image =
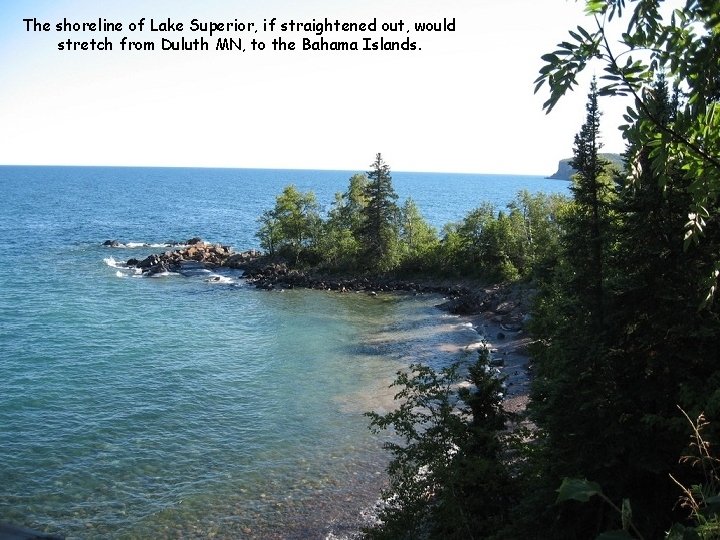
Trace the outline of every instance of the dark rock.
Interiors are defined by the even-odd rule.
[[[119,247],[121,244],[116,240],[107,240],[101,245],[105,246],[112,247]]]
[[[193,238],[187,240],[186,243],[186,244],[191,246],[194,245],[199,244],[203,244],[204,242],[201,238],[197,237],[193,237]]]
[[[128,259],[126,263],[127,266],[138,266],[140,262],[139,260],[135,258],[130,258],[132,259]]]
[[[146,275],[150,276],[167,272],[169,272],[171,269],[168,263],[164,261],[162,261],[150,267],[147,271]]]
[[[504,301],[499,304],[495,309],[496,313],[501,315],[505,315],[510,313],[517,307],[515,303],[511,301]]]

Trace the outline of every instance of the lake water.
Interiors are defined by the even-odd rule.
[[[468,356],[463,347],[479,337],[460,320],[437,310],[438,296],[341,294],[299,290],[270,292],[247,287],[236,270],[218,272],[223,279],[211,282],[209,271],[147,279],[135,276],[116,263],[167,249],[163,244],[196,236],[242,249],[256,246],[256,219],[287,183],[314,192],[326,208],[355,171],[145,168],[0,167],[2,257],[0,267],[0,520],[76,538],[314,538],[353,536],[382,486],[387,458],[380,439],[369,432],[363,412],[392,408],[392,391],[387,388],[396,371],[418,360],[438,367]],[[519,189],[567,194],[568,183],[531,177],[394,172],[393,181],[401,200],[411,195],[429,221],[439,228],[487,200],[504,207]],[[115,249],[100,245],[105,239],[117,239],[134,247]]]

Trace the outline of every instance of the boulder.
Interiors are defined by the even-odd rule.
[[[503,315],[511,313],[517,306],[516,302],[510,301],[504,301],[497,306],[495,310],[497,314]]]
[[[102,243],[103,246],[114,247],[119,247],[121,244],[116,240],[107,240]]]

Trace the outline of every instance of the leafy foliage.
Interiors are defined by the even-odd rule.
[[[319,208],[314,193],[302,193],[293,185],[288,185],[277,198],[274,209],[264,212],[259,219],[261,226],[257,234],[263,248],[268,249],[271,254],[279,253],[297,262],[304,250],[315,245],[318,239],[321,221],[319,215]]]
[[[532,195],[522,190],[508,206],[508,212],[497,212],[493,206],[486,203],[469,212],[461,223],[447,225],[438,251],[437,262],[438,272],[478,277],[494,281],[510,281],[530,277],[535,272],[552,265],[556,256],[561,227],[559,217],[564,212],[568,201],[565,197],[540,194]]]
[[[393,429],[397,440],[386,444],[393,457],[389,467],[390,486],[384,494],[386,505],[381,513],[382,525],[367,532],[371,538],[448,538],[486,538],[500,527],[516,495],[516,486],[502,457],[508,446],[510,435],[501,433],[511,416],[502,409],[502,382],[494,373],[489,364],[489,352],[483,347],[476,362],[469,367],[467,379],[471,386],[458,389],[460,367],[456,365],[437,372],[424,365],[413,365],[410,372],[400,372],[393,385],[400,389],[396,397],[401,402],[397,409],[386,414],[368,413],[374,431]]]
[[[323,226],[323,233],[319,246],[319,252],[324,260],[325,265],[332,269],[347,270],[357,267],[361,248],[359,237],[360,231],[364,221],[363,211],[367,204],[367,198],[365,192],[367,184],[367,177],[363,174],[355,174],[350,178],[347,191],[343,193],[337,193],[327,220]]]
[[[399,238],[401,249],[402,268],[406,272],[417,272],[430,269],[433,261],[433,252],[437,249],[439,241],[436,230],[425,221],[418,207],[412,198],[408,198],[400,211],[400,227]]]
[[[619,43],[609,39],[620,20],[626,7],[626,0],[586,0],[586,11],[594,21],[591,31],[580,27],[570,33],[572,41],[563,41],[555,52],[542,56],[545,63],[536,82],[536,92],[546,84],[550,90],[550,96],[543,107],[549,112],[567,91],[577,84],[577,76],[592,59],[600,63],[604,72],[598,94],[611,96],[626,95],[634,97],[635,106],[628,109],[625,119],[629,123],[623,128],[630,144],[641,133],[653,133],[648,164],[661,183],[667,181],[669,165],[679,163],[693,204],[686,223],[686,245],[700,240],[720,192],[720,64],[720,33],[718,23],[720,4],[717,0],[688,1],[683,8],[670,11],[658,0],[640,0],[635,2],[625,30]],[[685,98],[672,123],[667,122],[648,106],[652,83],[665,75]],[[710,301],[717,287],[719,274],[717,265],[706,278]],[[628,156],[632,178],[637,180],[641,174],[637,152]],[[641,149],[631,144],[634,152]]]
[[[533,384],[531,412],[543,436],[537,442],[542,451],[536,485],[545,496],[534,501],[536,521],[543,519],[554,538],[592,537],[626,524],[627,512],[614,511],[592,499],[581,507],[567,501],[548,513],[548,485],[558,485],[563,477],[590,477],[602,486],[608,500],[631,500],[638,532],[648,537],[661,537],[675,521],[684,520],[676,505],[677,490],[670,480],[670,473],[686,486],[699,482],[697,471],[683,470],[676,462],[684,446],[685,428],[675,412],[676,403],[693,411],[712,410],[720,413],[716,385],[720,378],[714,360],[720,340],[717,309],[708,302],[702,311],[697,310],[718,276],[718,173],[714,135],[703,135],[715,126],[707,115],[718,103],[716,61],[704,55],[718,39],[708,2],[689,2],[683,10],[665,18],[660,1],[644,0],[634,2],[627,31],[621,39],[622,52],[613,51],[606,36],[613,20],[622,17],[625,1],[586,1],[587,11],[595,23],[595,30],[571,32],[574,43],[544,58],[537,89],[548,83],[552,93],[545,107],[551,109],[590,60],[599,60],[606,69],[593,104],[592,90],[585,123],[576,140],[577,177],[573,205],[565,217],[558,265],[543,281],[534,316],[536,378]],[[627,172],[612,179],[593,166],[592,131],[598,96],[633,95],[636,104],[626,114]],[[669,92],[668,80],[676,87]]]
[[[530,277],[536,269],[554,265],[561,227],[559,217],[567,206],[567,199],[558,195],[531,194],[522,190],[504,212],[497,212],[490,204],[484,204],[469,212],[462,222],[446,225],[441,236],[425,220],[415,202],[409,197],[400,208],[393,202],[398,198],[392,186],[389,167],[378,153],[370,173],[353,175],[345,192],[337,194],[325,220],[320,219],[318,206],[312,193],[301,193],[291,184],[277,198],[275,208],[264,212],[258,219],[260,226],[257,235],[263,248],[272,256],[280,255],[297,265],[306,262],[331,272],[362,271],[408,275],[424,274],[464,276],[496,281],[511,281]]]

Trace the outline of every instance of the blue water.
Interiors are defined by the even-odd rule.
[[[318,171],[140,168],[0,167],[2,257],[0,263],[0,522],[11,522],[77,538],[316,538],[350,535],[362,520],[359,514],[377,498],[387,457],[380,447],[383,440],[369,433],[363,412],[392,407],[392,391],[386,387],[396,371],[417,360],[439,366],[464,357],[463,346],[478,338],[459,319],[437,311],[438,297],[344,294],[309,291],[265,292],[246,286],[237,271],[220,272],[220,282],[209,282],[210,272],[140,279],[115,263],[168,248],[161,247],[107,248],[100,245],[105,239],[157,244],[198,236],[242,249],[255,246],[256,216],[273,204],[275,195],[288,183],[315,192],[321,205],[329,206],[335,192],[344,190],[353,171]],[[412,195],[429,221],[439,228],[486,200],[503,207],[519,189],[567,193],[567,183],[534,177],[405,173],[394,172],[393,181],[401,199]]]

